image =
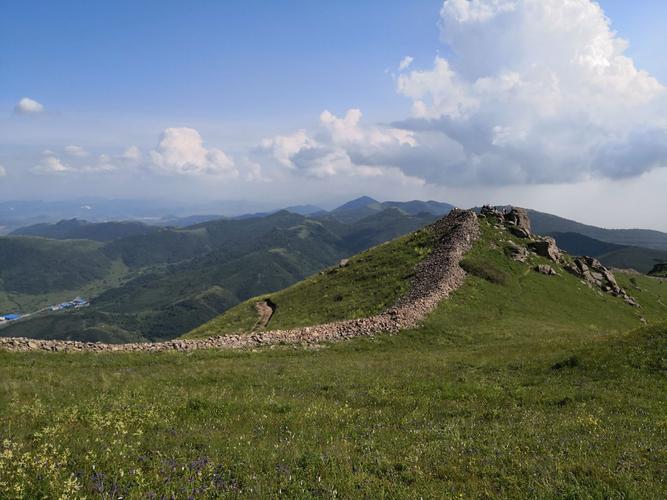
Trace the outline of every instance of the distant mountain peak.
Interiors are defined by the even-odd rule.
[[[368,196],[364,196],[357,198],[346,203],[342,205],[334,210],[352,210],[366,207],[366,206],[374,204],[381,204],[378,201]]]

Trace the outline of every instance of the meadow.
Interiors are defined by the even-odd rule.
[[[0,353],[0,498],[101,496],[109,498],[204,497],[267,497],[470,498],[658,498],[667,496],[667,298],[667,283],[655,278],[625,274],[621,279],[644,306],[637,310],[615,298],[584,286],[573,276],[546,277],[504,256],[503,235],[486,226],[483,239],[465,260],[504,278],[497,280],[474,275],[419,328],[393,336],[357,340],[313,349],[290,347],[237,352],[203,351],[190,353],[122,354]]]

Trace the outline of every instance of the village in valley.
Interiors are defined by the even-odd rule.
[[[81,297],[77,297],[71,300],[54,305],[48,306],[35,312],[27,314],[15,313],[0,315],[0,327],[5,326],[12,322],[16,321],[42,313],[47,312],[56,312],[82,308],[90,305],[90,300]]]

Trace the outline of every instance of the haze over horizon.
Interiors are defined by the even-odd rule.
[[[366,194],[380,200],[433,199],[466,207],[488,203],[515,204],[606,227],[640,227],[667,230],[663,215],[667,207],[667,63],[661,53],[667,39],[663,28],[667,5],[656,1],[641,2],[573,0],[429,0],[422,2],[341,2],[325,5],[297,0],[275,5],[255,0],[242,2],[196,3],[185,9],[176,3],[122,1],[104,5],[77,1],[3,3],[0,30],[0,199],[150,198],[183,203],[238,199],[280,207],[305,203],[329,206]]]

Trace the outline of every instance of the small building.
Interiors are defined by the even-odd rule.
[[[21,315],[19,314],[8,314],[3,317],[4,320],[9,321],[13,321],[17,320],[21,318]]]

